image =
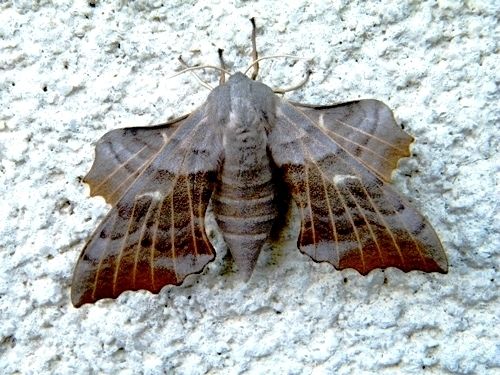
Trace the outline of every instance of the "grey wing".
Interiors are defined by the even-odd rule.
[[[301,229],[298,242],[299,249],[316,260],[329,262],[338,269],[354,268],[364,275],[376,268],[396,267],[405,271],[416,270],[446,272],[447,266],[446,257],[438,238],[428,221],[383,180],[390,176],[389,165],[395,165],[395,156],[390,156],[389,145],[394,142],[391,137],[382,139],[380,134],[387,134],[388,130],[379,131],[379,127],[389,127],[375,118],[366,120],[366,114],[380,110],[379,102],[358,103],[346,103],[346,108],[340,105],[323,109],[302,108],[283,101],[278,110],[277,121],[268,138],[268,144],[273,160],[283,175],[289,190],[301,213]],[[398,134],[397,139],[407,139],[398,143],[398,148],[406,150],[412,137],[400,135],[396,124],[392,123],[394,133]],[[392,160],[390,164],[384,165],[371,161],[369,156],[376,152],[386,159]],[[370,134],[376,134],[380,141],[369,141]],[[337,135],[336,124],[341,124],[342,131]],[[362,127],[366,122],[375,124],[370,127]],[[401,157],[406,153],[395,153]],[[356,113],[361,108],[362,114]]]
[[[72,285],[72,302],[77,307],[85,303],[92,303],[102,298],[115,298],[124,291],[143,289],[156,293],[166,284],[180,284],[187,275],[201,271],[207,263],[214,259],[215,253],[205,233],[204,217],[213,189],[222,149],[222,142],[215,124],[209,124],[201,108],[187,118],[167,127],[124,129],[108,133],[98,145],[96,160],[86,180],[90,183],[94,193],[103,194],[114,206],[93,234],[83,250],[75,268]]]
[[[97,142],[95,152],[95,159],[90,171],[82,180],[90,186],[91,196],[102,196],[110,204],[115,204],[143,171],[155,156],[180,126],[184,123],[187,116],[183,116],[170,122],[156,126],[123,128],[113,130],[107,133]]]
[[[409,145],[413,142],[413,138],[405,132],[397,125],[392,112],[385,104],[377,100],[368,99],[327,106],[311,106],[297,103],[293,103],[296,109],[304,114],[314,123],[321,127],[328,136],[366,167],[386,182],[390,181],[392,171],[396,168],[399,159],[410,155]]]

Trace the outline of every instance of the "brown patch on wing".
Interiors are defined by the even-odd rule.
[[[392,189],[376,180],[364,185],[360,179],[354,175],[339,178],[327,179],[317,165],[284,167],[293,197],[297,204],[301,213],[301,228],[298,245],[301,250],[316,261],[327,261],[338,269],[352,268],[364,275],[377,268],[396,267],[404,271],[419,270],[427,272],[446,272],[446,260],[440,242],[429,224],[418,212],[399,197]],[[308,177],[309,183],[305,182],[302,176]]]
[[[76,267],[73,279],[72,300],[74,306],[78,307],[85,303],[92,303],[103,298],[115,298],[126,290],[137,290],[144,289],[157,294],[166,284],[181,284],[187,275],[201,271],[207,263],[214,259],[215,252],[205,233],[204,224],[204,217],[213,187],[213,173],[200,173],[184,176],[176,176],[166,173],[158,173],[155,177],[158,182],[168,184],[168,180],[174,180],[171,192],[165,195],[159,195],[154,192],[130,197],[126,195],[108,215],[95,232],[83,250]]]

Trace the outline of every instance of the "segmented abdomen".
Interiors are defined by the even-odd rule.
[[[239,251],[235,247],[238,243],[237,239],[241,239],[241,245],[248,246],[248,241],[261,243],[267,239],[277,213],[275,202],[275,193],[272,181],[272,171],[268,164],[256,166],[252,169],[242,170],[240,166],[233,166],[225,164],[219,176],[219,182],[213,196],[213,209],[220,228],[232,251]]]

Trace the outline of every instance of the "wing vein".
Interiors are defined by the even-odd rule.
[[[348,217],[354,232],[358,245],[358,249],[360,253],[360,256],[364,270],[366,267],[362,245],[358,232],[353,219],[343,198],[335,183],[332,182],[332,186],[333,186],[341,202]],[[310,213],[312,232],[313,230],[313,241],[316,246],[316,242],[314,228],[314,219],[312,215],[312,208],[310,202],[309,179],[308,170],[308,166],[306,163],[305,168],[306,172],[307,190],[307,195],[309,207],[311,208]],[[301,143],[301,147],[303,152],[309,154],[309,159],[319,171],[323,179],[324,173],[318,165],[310,153],[310,151]],[[289,123],[298,130],[298,126],[287,116],[283,114]],[[345,163],[350,167],[350,164]],[[331,139],[330,137],[327,138]]]
[[[175,218],[174,211],[174,206],[173,197],[171,197],[170,202],[170,230],[171,248],[171,252],[173,268],[175,276],[177,283],[179,279],[177,271],[177,265],[175,243],[175,227],[174,223]]]
[[[133,282],[134,288],[136,284],[137,267],[139,256],[139,252],[143,249],[142,244],[143,239],[146,232],[146,226],[148,222],[150,216],[152,212],[154,213],[156,209],[156,203],[154,199],[152,199],[147,211],[144,217],[143,223],[142,223],[139,237],[138,242],[135,247],[134,261],[133,276]]]
[[[114,296],[116,293],[116,286],[118,278],[119,270],[120,268],[125,246],[126,245],[132,223],[132,219],[134,216],[136,209],[137,205],[137,201],[138,200],[134,199],[134,202],[130,216],[128,219],[126,228],[127,228],[121,244],[119,253],[116,261],[115,262],[116,266],[114,271],[113,282],[112,286],[113,294]],[[135,271],[136,270],[131,271],[134,273]]]
[[[333,186],[344,208],[344,210],[348,217],[351,225],[353,229],[358,245],[358,249],[360,254],[361,261],[363,266],[363,270],[366,270],[366,263],[364,257],[363,246],[356,226],[352,216],[341,193],[335,183],[332,183]]]
[[[391,164],[391,161],[383,156],[379,154],[372,149],[354,141],[348,138],[344,137],[337,133],[329,129],[326,129],[328,133],[331,133],[335,138],[335,136],[340,138],[372,154],[378,158],[383,160],[389,164]],[[334,139],[331,137],[330,137],[330,138]]]
[[[117,212],[114,217],[113,224],[110,228],[109,235],[106,239],[106,244],[107,245],[103,246],[104,250],[100,255],[95,277],[94,278],[92,292],[91,296],[93,300],[95,300],[95,296],[97,289],[98,280],[102,269],[102,265],[105,258],[108,253],[109,247],[109,243],[111,239],[111,234],[115,231],[113,230],[116,224],[118,216]]]
[[[331,226],[334,236],[335,244],[335,248],[337,260],[337,265],[341,264],[340,263],[340,258],[339,247],[338,236],[337,234],[335,221],[333,217],[333,212],[331,204],[329,197],[327,186],[325,181],[323,173],[319,169],[322,184],[325,196],[325,200],[327,205],[329,218],[330,220]]]
[[[201,232],[203,240],[205,244],[208,249],[212,250],[212,247],[206,235],[205,230],[205,225],[204,218],[205,216],[203,212],[203,196],[204,195],[200,194],[200,198],[197,206],[199,219],[201,223]]]
[[[349,150],[333,139],[326,133],[325,132],[321,126],[320,126],[308,116],[303,112],[301,111],[305,118],[307,118],[314,127],[319,131],[327,138],[337,146],[345,152],[355,160],[367,169],[371,171],[378,177],[383,180],[385,180],[385,177],[381,175],[378,171],[374,170],[371,166],[368,165],[361,159],[352,154]],[[283,116],[287,118],[289,121],[289,117],[287,116],[283,113]]]
[[[199,255],[196,241],[195,232],[195,222],[193,212],[193,205],[192,194],[189,181],[189,178],[186,178],[186,186],[188,201],[189,208],[190,224],[191,233],[193,246],[196,256],[198,256]],[[195,177],[196,179],[196,174]]]
[[[376,136],[351,125],[346,122],[342,121],[338,119],[335,119],[337,122],[356,131],[365,135],[381,143],[386,145],[391,148],[401,152],[405,154],[406,150],[399,148],[383,139]],[[363,121],[367,119],[367,117],[366,116],[363,120]]]
[[[154,290],[156,290],[156,285],[154,261],[156,250],[157,234],[159,223],[159,217],[161,213],[166,197],[164,197],[159,204],[155,214],[154,224],[152,232],[152,242],[150,250],[150,265],[151,283]]]
[[[103,185],[107,183],[116,173],[132,160],[136,158],[143,150],[147,148],[147,144],[125,161],[119,164],[114,170],[114,171],[107,175],[107,177],[102,180],[98,185],[96,185],[94,189],[97,190]]]
[[[169,144],[172,139],[174,139],[176,134],[182,126],[181,126],[175,130],[171,136],[166,139],[164,138],[164,142],[157,152],[155,153],[144,162],[139,169],[141,171],[134,177],[134,175],[134,174],[129,175],[123,182],[118,185],[118,187],[113,190],[110,194],[112,197],[132,176],[134,178],[133,181],[128,184],[132,186],[142,174],[142,172],[148,168],[155,159],[164,151],[165,147]],[[177,149],[182,146],[188,141],[187,136],[173,150],[171,150],[170,154],[175,154]],[[193,127],[194,129],[198,129],[202,123],[206,121],[206,117],[202,117]]]
[[[348,188],[348,192],[351,197],[356,205],[357,208],[366,224],[372,238],[377,248],[377,251],[382,262],[383,263],[384,263],[384,259],[383,257],[381,248],[377,240],[377,238],[367,218],[358,202],[356,198]]]
[[[316,233],[313,214],[313,210],[311,200],[310,188],[309,183],[309,167],[306,163],[305,167],[305,171],[306,179],[305,178],[306,183],[306,187],[307,205],[309,209],[309,214],[311,222],[311,228],[313,239],[313,241],[316,245]]]
[[[313,213],[311,201],[309,181],[309,167],[306,163],[304,166],[305,179],[305,183],[307,203],[306,203],[309,208],[309,213],[308,213],[310,220],[311,224],[311,228],[313,243],[316,245],[316,234]],[[297,129],[298,129],[297,125],[289,118],[285,116],[289,124]],[[305,228],[302,220],[301,225],[301,242],[305,231]],[[301,141],[300,143],[303,154],[307,152],[305,145]],[[301,208],[301,213],[305,214],[304,209],[301,204],[300,210]],[[315,253],[316,251],[316,246],[315,247]],[[304,218],[304,215],[301,216]]]
[[[404,228],[414,244],[423,262],[426,264],[428,263],[422,252],[418,243],[415,238],[409,230],[405,222],[401,218],[394,205],[390,204],[390,200],[387,200],[391,207],[395,215],[398,219],[398,220]],[[384,197],[386,193],[384,191]]]
[[[396,240],[396,238],[383,216],[378,209],[372,198],[369,193],[366,189],[365,186],[362,185],[363,190],[367,196],[368,200],[376,213],[379,219],[384,226],[392,241],[396,249],[401,260],[403,265],[404,265],[405,262],[402,251]]]

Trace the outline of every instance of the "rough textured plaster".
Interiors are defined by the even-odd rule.
[[[18,0],[0,2],[0,372],[4,374],[76,373],[143,374],[261,373],[276,374],[428,373],[497,374],[500,366],[498,302],[499,216],[499,114],[498,1],[331,1],[257,2],[131,1],[78,1]],[[106,131],[123,126],[155,124],[190,111],[203,101],[208,92],[188,74],[166,80],[180,67],[176,59],[181,53],[190,64],[217,64],[216,48],[224,48],[226,60],[233,69],[241,69],[249,63],[249,16],[255,16],[260,26],[258,45],[262,55],[285,54],[314,57],[313,74],[307,86],[286,97],[310,103],[329,103],[373,96],[391,105],[400,123],[416,138],[412,157],[402,162],[393,182],[433,223],[445,246],[451,267],[448,275],[405,273],[394,269],[372,272],[365,278],[353,271],[336,272],[328,264],[315,264],[295,248],[296,224],[290,231],[290,240],[263,253],[252,279],[246,285],[231,271],[225,248],[212,224],[208,231],[218,249],[218,257],[201,275],[189,277],[182,287],[165,287],[158,296],[146,292],[126,293],[118,299],[74,310],[68,298],[72,269],[86,239],[108,209],[101,199],[88,197],[88,190],[80,182],[93,161],[93,145]],[[261,79],[278,88],[299,82],[305,70],[304,64],[278,58],[262,64]],[[218,79],[210,72],[201,75],[215,85]]]

